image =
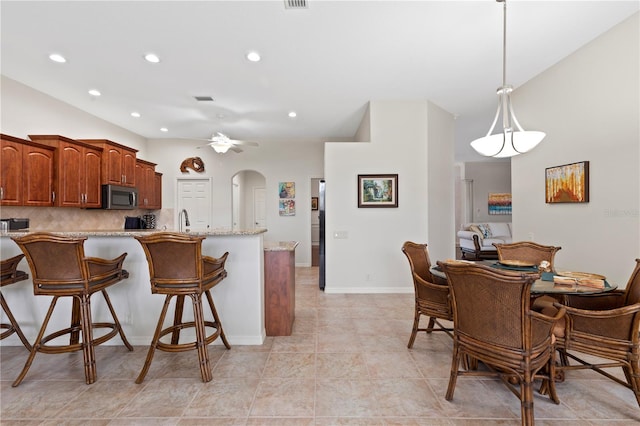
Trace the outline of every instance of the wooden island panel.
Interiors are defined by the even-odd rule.
[[[295,315],[295,248],[298,242],[283,242],[275,244],[265,243],[264,253],[265,263],[264,269],[265,285],[265,330],[267,336],[291,336]]]

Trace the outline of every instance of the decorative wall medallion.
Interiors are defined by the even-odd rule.
[[[205,170],[205,166],[203,160],[199,157],[191,157],[186,159],[181,163],[180,167],[180,171],[185,173],[189,171],[186,169],[191,169],[198,173],[203,173]]]

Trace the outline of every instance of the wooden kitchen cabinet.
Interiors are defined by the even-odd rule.
[[[136,187],[136,156],[137,150],[106,139],[80,139],[79,141],[87,143],[102,148],[101,179],[101,184],[110,184],[128,187]]]
[[[38,144],[30,141],[2,134],[1,141],[0,205],[9,206],[53,206],[54,182],[54,156],[55,148],[45,145]]]
[[[154,193],[152,205],[147,208],[158,210],[162,208],[162,173],[156,172],[154,174],[154,178],[153,193]]]
[[[138,192],[138,207],[145,209],[158,209],[155,199],[156,194],[154,189],[155,179],[155,168],[156,164],[140,159],[136,159],[136,180]]]
[[[101,208],[101,170],[102,148],[57,135],[29,135],[30,139],[56,148],[55,157],[55,164],[56,172],[54,206],[63,207]]]

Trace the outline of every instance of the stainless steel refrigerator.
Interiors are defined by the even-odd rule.
[[[325,253],[325,204],[325,181],[323,178],[319,183],[319,201],[318,205],[319,213],[319,288],[324,291],[325,285],[326,260]]]

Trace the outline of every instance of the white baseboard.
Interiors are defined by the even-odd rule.
[[[413,287],[345,287],[333,288],[330,286],[325,286],[324,293],[341,294],[407,294],[415,292]]]

